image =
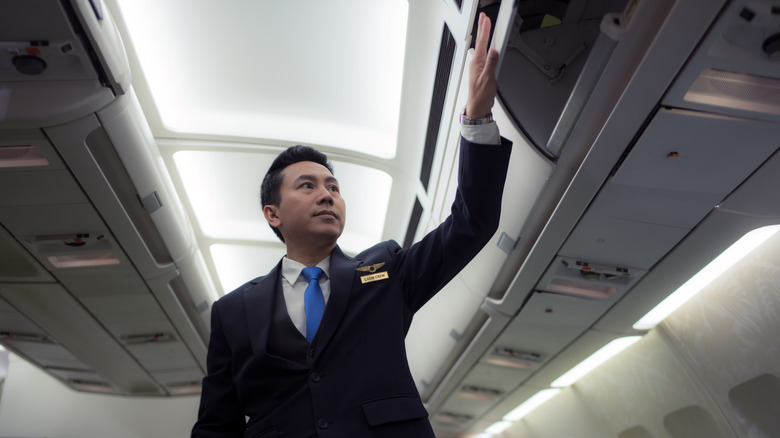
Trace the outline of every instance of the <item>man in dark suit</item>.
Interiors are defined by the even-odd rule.
[[[487,51],[490,20],[481,14],[474,58],[470,67],[469,96],[463,119],[459,184],[451,215],[437,228],[407,250],[392,241],[380,243],[351,258],[342,253],[336,243],[344,227],[346,208],[325,155],[303,146],[289,149],[278,156],[264,180],[261,194],[265,218],[286,245],[287,254],[271,272],[244,285],[217,301],[212,308],[212,328],[208,356],[208,375],[204,378],[199,417],[191,436],[195,438],[237,437],[290,438],[327,437],[352,438],[375,437],[430,437],[434,435],[408,367],[404,339],[416,311],[455,276],[484,246],[497,229],[504,182],[511,145],[500,137],[490,114],[496,92],[495,77],[497,53]]]

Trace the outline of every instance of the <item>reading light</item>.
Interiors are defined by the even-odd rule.
[[[551,383],[551,387],[568,387],[597,367],[622,351],[640,339],[642,336],[632,336],[615,339],[597,351]]]
[[[513,423],[510,421],[501,420],[503,421],[498,421],[492,424],[492,425],[485,429],[485,433],[492,435],[501,433],[510,427]]]
[[[99,253],[95,254],[73,255],[47,256],[47,258],[52,265],[57,268],[70,268],[96,266],[115,265],[120,263],[120,261],[113,253]]]
[[[540,391],[518,406],[503,417],[503,420],[510,421],[517,421],[562,391],[562,389],[558,388],[551,388]]]
[[[756,229],[747,233],[691,278],[634,324],[633,328],[639,330],[648,330],[654,327],[687,301],[712,282],[760,245],[780,230],[780,225],[773,225]]]
[[[40,149],[33,145],[20,145],[18,146],[6,146],[0,147],[0,168],[29,167],[47,166],[49,163]]]

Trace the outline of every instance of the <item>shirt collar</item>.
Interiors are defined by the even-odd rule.
[[[305,281],[300,272],[307,266],[285,256],[282,260],[282,275],[290,285],[293,285],[300,279],[305,282]],[[317,264],[316,266],[321,268],[324,272],[325,278],[329,278],[329,273],[330,255]]]

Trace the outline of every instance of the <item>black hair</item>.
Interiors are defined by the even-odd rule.
[[[277,156],[268,170],[261,184],[261,207],[268,205],[273,205],[278,206],[281,201],[281,194],[280,190],[284,176],[283,170],[290,165],[298,162],[309,161],[319,164],[325,167],[333,174],[333,169],[325,154],[309,146],[297,145],[287,149]],[[270,226],[279,239],[284,243],[284,238],[280,232],[276,227]]]

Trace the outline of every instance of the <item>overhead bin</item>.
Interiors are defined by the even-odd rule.
[[[617,43],[578,113],[535,208],[549,213],[544,218],[531,213],[508,260],[519,258],[511,284],[486,297],[482,307],[488,317],[429,400],[434,420],[443,411],[442,429],[472,434],[485,418],[497,419],[610,341],[621,336],[643,334],[632,328],[633,323],[734,241],[753,228],[779,221],[774,210],[761,200],[777,197],[777,118],[768,111],[751,113],[705,107],[690,101],[672,100],[668,90],[676,90],[675,79],[688,81],[687,67],[702,70],[702,66],[688,61],[711,56],[710,44],[701,41],[709,30],[729,28],[713,22],[718,16],[730,21],[743,10],[746,2],[735,2],[721,12],[724,2],[680,1],[631,3],[618,14],[620,29],[606,25],[604,34]],[[475,386],[500,395],[486,411],[484,401],[464,402],[463,388]],[[560,111],[550,126],[559,126],[569,108]],[[556,323],[543,327],[534,313],[538,313]],[[574,103],[580,83],[568,90]],[[523,102],[533,107],[540,100],[538,95]],[[554,317],[559,314],[570,316],[558,322]],[[749,7],[766,10],[754,2]],[[512,111],[502,92],[502,102]],[[532,223],[541,223],[536,234]]]
[[[173,395],[197,392],[204,373],[210,304],[218,295],[195,242],[193,230],[181,206],[130,83],[130,69],[118,31],[102,2],[35,0],[20,2],[0,0],[4,24],[0,30],[4,50],[0,59],[0,99],[4,105],[0,117],[0,252],[19,269],[0,271],[3,320],[0,329],[0,342],[75,390],[130,395]]]
[[[499,29],[506,37],[498,78],[499,96],[515,122],[538,148],[550,157],[558,156],[614,49],[628,22],[625,12],[629,2],[624,0],[575,2],[549,1],[504,2],[502,9],[514,8],[514,13],[506,29]]]

